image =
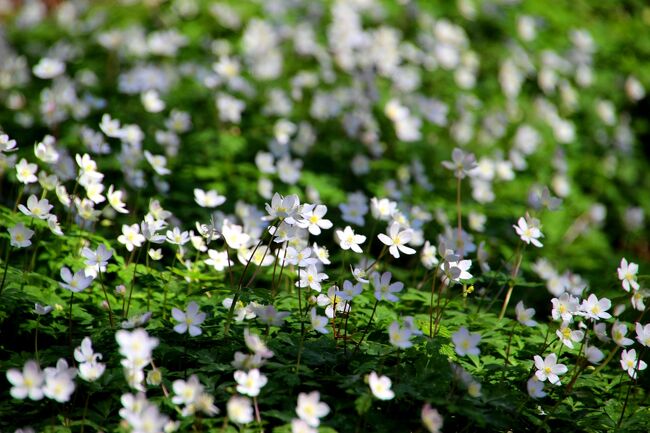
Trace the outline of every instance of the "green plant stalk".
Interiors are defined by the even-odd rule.
[[[138,252],[138,254],[136,258],[131,282],[127,305],[123,315],[124,318],[127,318],[130,309],[131,301],[135,283],[137,268],[142,251],[141,247]],[[134,252],[135,254],[135,249]]]
[[[461,177],[457,175],[456,196],[457,220],[457,249],[459,252],[463,249],[462,232],[462,219],[461,196]]]
[[[592,374],[596,375],[597,374],[604,369],[613,358],[620,349],[620,346],[617,345],[610,353],[606,359],[594,370]]]
[[[167,315],[167,308],[166,310],[167,302],[167,298],[169,282],[170,282],[173,274],[172,270],[173,270],[177,260],[177,251],[175,251],[174,256],[170,270],[169,277],[166,282],[164,287],[163,294],[163,320],[166,319]]]
[[[27,268],[28,272],[31,272],[34,268],[35,267],[36,255],[39,246],[39,242],[41,234],[37,227],[34,228],[35,234],[35,238],[33,244],[33,252],[30,261],[29,267]]]
[[[111,328],[111,329],[115,329],[114,323],[113,314],[112,310],[108,296],[103,280],[103,275],[101,271],[101,266],[99,270],[98,270],[100,278],[100,282],[105,298],[109,312],[109,317]]]
[[[253,401],[256,421],[260,430],[260,433],[263,433],[263,431],[260,413],[258,405],[257,397],[253,397]]]
[[[436,266],[433,277],[432,281],[431,290],[430,300],[429,313],[429,336],[433,338],[433,313],[434,309],[433,302],[436,286],[438,274],[438,267]],[[439,305],[439,297],[438,299],[438,307]]]
[[[37,318],[36,329],[35,327],[34,345],[36,361],[40,366],[40,362],[38,350],[38,335],[40,324],[40,314]]]
[[[513,339],[514,332],[519,322],[515,321],[514,321],[512,326],[511,329],[509,337],[506,351],[505,356],[505,366],[509,365],[509,357],[512,339]]]
[[[625,412],[629,401],[629,397],[632,389],[636,384],[638,379],[639,369],[640,363],[643,356],[645,354],[646,346],[644,348],[638,356],[635,368],[635,377],[631,379],[628,388],[622,409],[621,408],[621,413],[616,426],[616,431],[619,431],[624,418]]]
[[[87,412],[90,398],[91,396],[91,392],[88,392],[85,402],[84,407],[81,424],[81,433],[84,433],[86,421]]]
[[[509,284],[509,288],[507,293],[498,318],[499,321],[502,320],[505,315],[515,284],[514,280],[516,277],[519,271],[523,257],[523,249],[521,248],[521,244],[518,244],[517,250],[518,250],[516,262],[515,266],[511,274],[511,280]]]
[[[547,415],[543,422],[538,428],[535,433],[541,432],[543,428],[547,425],[552,416],[561,403],[569,396],[577,380],[580,375],[586,368],[586,362],[584,366],[576,365],[576,369],[575,372],[567,386],[563,395],[556,403],[551,410]],[[587,335],[585,335],[582,341],[577,357],[579,361],[586,343],[587,339]]]
[[[362,335],[360,339],[356,345],[354,350],[353,355],[357,353],[370,327],[376,311],[379,301],[380,300],[376,300],[370,317]]]
[[[365,254],[368,255],[370,252],[371,247],[372,243],[378,224],[379,220],[375,219],[370,233],[371,233],[369,238],[368,239],[368,244],[366,248]]]
[[[367,274],[372,268],[376,266],[383,257],[388,249],[388,245],[384,245],[377,259],[370,264],[364,271]]]
[[[73,354],[74,353],[73,348],[73,338],[72,334],[73,330],[72,321],[72,315],[73,301],[74,293],[72,290],[71,293],[69,304],[69,346],[71,354]]]
[[[8,271],[9,259],[11,248],[11,244],[9,244],[5,255],[5,263],[2,281],[0,284],[0,295],[1,295],[4,289],[6,278]]]
[[[298,296],[299,311],[301,322],[300,320],[301,330],[301,338],[304,338],[305,330],[303,311],[302,304],[302,288],[300,284],[300,277],[301,269],[302,268],[298,267],[298,288],[297,292]]]
[[[18,193],[16,201],[13,208],[13,213],[16,213],[17,209],[17,207],[21,202],[24,191],[24,187],[25,186],[21,185],[18,191]]]
[[[224,326],[224,334],[227,336],[229,332],[230,326],[233,318],[236,305],[239,300],[243,286],[242,286],[245,275],[255,253],[262,244],[263,239],[261,238],[251,253],[248,259],[240,277],[235,295],[233,296],[233,300],[227,316],[226,322]],[[273,238],[272,234],[269,242],[269,246]],[[275,228],[275,223],[270,226]]]
[[[301,335],[300,341],[299,343],[298,354],[295,368],[295,372],[298,373],[300,366],[302,353],[304,346],[304,342],[306,334],[306,333],[302,332]],[[301,327],[303,322],[301,320]]]

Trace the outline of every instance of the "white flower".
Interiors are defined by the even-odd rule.
[[[302,219],[297,225],[302,228],[307,228],[310,233],[315,236],[320,234],[322,229],[330,229],[333,225],[331,221],[323,218],[327,211],[327,207],[324,205],[305,205],[302,214]]]
[[[292,419],[291,424],[291,433],[318,433],[318,429],[311,427],[308,423],[301,419]]]
[[[604,358],[604,354],[601,350],[594,346],[586,346],[585,351],[585,356],[588,361],[593,364],[598,364]]]
[[[151,89],[141,93],[141,101],[146,111],[152,113],[157,113],[162,111],[165,107],[165,103],[161,100],[158,91]]]
[[[586,317],[590,318],[594,320],[605,319],[611,318],[611,315],[607,311],[611,306],[611,301],[607,298],[598,299],[595,294],[591,294],[588,299],[583,301],[580,307],[580,313]]]
[[[644,326],[640,323],[637,322],[635,326],[636,334],[636,338],[639,343],[646,347],[650,347],[650,323]]]
[[[138,224],[131,225],[122,225],[122,234],[117,239],[121,244],[125,245],[128,251],[133,251],[135,247],[141,247],[145,240],[145,236],[140,233],[140,228]]]
[[[395,394],[391,389],[392,383],[390,379],[386,376],[379,376],[374,371],[369,374],[368,379],[369,386],[373,395],[377,398],[381,400],[389,400],[393,399]]]
[[[244,331],[244,339],[247,347],[253,352],[263,358],[270,358],[274,356],[274,353],[270,350],[268,348],[258,335],[254,334],[251,334],[247,327]]]
[[[216,271],[221,272],[228,266],[232,266],[233,262],[228,259],[228,254],[225,250],[220,252],[215,250],[210,249],[207,251],[210,258],[204,261],[207,265],[213,266]]]
[[[311,320],[311,324],[314,330],[320,333],[325,334],[329,332],[326,328],[328,321],[328,317],[318,315],[315,307],[311,309],[310,316]]]
[[[412,333],[409,327],[400,328],[399,322],[395,321],[388,327],[389,340],[392,345],[402,349],[405,349],[413,346],[413,344],[410,340]]]
[[[468,259],[464,260],[452,261],[447,261],[447,258],[440,266],[444,273],[443,280],[446,284],[450,281],[460,282],[460,280],[465,280],[473,278],[472,274],[467,271],[471,268],[472,261]]]
[[[630,350],[623,350],[621,356],[621,360],[620,362],[623,370],[627,372],[632,379],[636,379],[637,372],[643,370],[647,368],[647,363],[641,360],[637,360],[636,352],[634,348]]]
[[[540,355],[535,355],[534,358],[535,366],[537,370],[535,374],[538,380],[542,381],[548,380],[551,384],[555,384],[559,385],[560,383],[559,375],[565,374],[568,370],[565,365],[557,363],[557,354],[552,353],[543,360]]]
[[[411,229],[400,230],[400,224],[393,220],[388,229],[388,236],[382,233],[378,234],[379,240],[387,246],[389,247],[389,251],[392,256],[396,258],[400,258],[400,252],[408,255],[415,254],[416,251],[406,245],[411,239],[413,235],[413,230]]]
[[[344,230],[337,230],[335,233],[340,246],[344,250],[350,249],[357,253],[362,253],[362,249],[358,246],[366,240],[366,236],[360,235],[355,234],[353,230],[350,226],[346,226]]]
[[[201,189],[195,188],[194,191],[194,197],[197,204],[202,207],[209,208],[215,208],[221,205],[226,201],[226,197],[219,195],[217,191],[211,190],[205,191]]]
[[[94,251],[89,248],[85,247],[82,250],[82,256],[86,259],[85,264],[89,267],[96,267],[103,268],[107,265],[108,261],[113,255],[112,251],[107,249],[107,248],[104,244],[100,244],[96,250]]]
[[[422,422],[429,432],[430,433],[440,433],[443,425],[443,419],[437,409],[432,408],[430,404],[426,403],[422,408],[421,413],[421,418]]]
[[[433,268],[438,265],[439,261],[437,257],[437,250],[435,246],[431,245],[431,243],[427,240],[424,245],[421,251],[421,261],[424,267],[429,270]]]
[[[239,250],[240,249],[247,244],[250,239],[249,235],[243,232],[242,226],[234,224],[232,224],[226,219],[223,224],[222,231],[223,236],[225,240],[229,247]]]
[[[481,350],[477,347],[480,342],[482,336],[478,333],[469,333],[466,327],[461,327],[458,331],[452,334],[452,341],[454,344],[456,353],[460,356],[471,355],[479,355]]]
[[[145,158],[149,163],[158,175],[163,176],[171,173],[171,171],[166,167],[167,163],[167,159],[162,155],[154,155],[145,149],[144,154]]]
[[[6,134],[1,134],[0,132],[0,152],[9,152],[17,150],[16,144],[17,145],[16,141],[12,139]]]
[[[168,243],[181,246],[185,244],[190,241],[190,235],[188,231],[182,231],[177,227],[175,227],[171,230],[167,230],[166,235],[166,239]]]
[[[535,308],[530,308],[526,309],[523,303],[523,301],[519,301],[516,307],[516,311],[517,321],[522,324],[526,326],[533,327],[537,325],[537,321],[531,320],[535,313]]]
[[[397,210],[397,203],[385,198],[383,199],[378,199],[374,197],[370,200],[371,206],[371,213],[374,218],[381,220],[386,221],[390,220],[393,215]]]
[[[227,408],[228,418],[232,421],[237,424],[245,424],[249,423],[253,421],[253,408],[250,399],[244,397],[234,396],[229,399],[227,404]]]
[[[149,336],[145,329],[137,328],[131,332],[124,330],[116,331],[115,338],[119,346],[119,351],[122,356],[126,358],[131,368],[139,369],[150,363],[153,349],[158,346],[159,340]]]
[[[343,284],[343,290],[339,290],[336,292],[336,296],[344,301],[351,301],[363,291],[363,287],[361,282],[358,282],[355,284],[348,280],[345,280]]]
[[[199,306],[195,301],[190,301],[185,312],[175,308],[172,309],[172,316],[179,323],[174,327],[174,331],[180,334],[182,334],[188,331],[190,336],[199,336],[202,332],[200,326],[204,321],[206,317],[206,313],[200,311]]]
[[[612,325],[611,332],[613,341],[619,346],[623,347],[628,346],[634,343],[632,339],[626,337],[628,329],[625,323],[616,322]]]
[[[28,397],[32,400],[41,400],[44,396],[42,388],[45,377],[37,363],[32,360],[25,362],[22,372],[16,369],[9,369],[6,373],[7,380],[13,385],[10,391],[11,396],[17,399],[24,399]]]
[[[8,229],[10,236],[10,245],[14,247],[21,248],[27,247],[31,245],[31,240],[30,240],[34,233],[34,231],[26,228],[21,221],[14,226]]]
[[[289,225],[296,224],[300,219],[300,213],[302,209],[298,195],[292,194],[284,197],[277,193],[272,196],[271,204],[266,203],[265,207],[268,214],[264,219],[272,221],[278,219]]]
[[[556,334],[563,344],[567,346],[568,348],[573,349],[573,342],[578,342],[582,340],[584,336],[584,332],[579,330],[574,330],[570,329],[568,322],[562,322],[560,329],[556,330]]]
[[[51,79],[56,77],[64,73],[65,69],[65,63],[58,59],[45,57],[40,59],[39,63],[34,66],[32,70],[35,76],[42,79]]]
[[[324,273],[319,273],[317,267],[312,264],[300,273],[300,280],[296,282],[296,286],[301,287],[309,287],[316,291],[321,292],[321,281],[325,280],[329,277]]]
[[[247,373],[239,370],[234,373],[234,378],[238,384],[236,388],[239,393],[253,397],[259,395],[261,388],[265,386],[268,381],[267,377],[260,373],[259,369],[252,369]]]
[[[108,189],[107,195],[109,204],[116,212],[127,214],[128,212],[123,201],[123,197],[124,193],[120,190],[115,190],[113,185],[111,184]]]
[[[172,399],[172,402],[177,405],[193,405],[197,399],[203,392],[203,388],[196,375],[192,375],[187,381],[183,380],[177,380],[173,382],[172,387],[175,395]]]
[[[629,293],[631,287],[635,292],[640,288],[639,283],[635,280],[638,272],[638,264],[630,262],[629,265],[625,258],[622,258],[620,264],[619,268],[617,270],[619,280],[621,280],[623,289]]]
[[[390,302],[396,302],[400,300],[394,293],[402,292],[401,291],[405,285],[401,282],[395,282],[391,284],[392,273],[388,272],[381,274],[378,272],[373,273],[373,285],[375,288],[374,295],[377,301],[384,299]]]
[[[45,376],[45,384],[43,388],[43,394],[47,397],[61,403],[68,402],[75,388],[74,376],[75,377],[78,371],[74,368],[69,368],[66,359],[59,359],[55,368],[47,368],[44,370]]]
[[[35,183],[39,180],[35,174],[38,170],[38,166],[34,163],[30,163],[23,157],[15,166],[16,172],[16,176],[18,181],[25,184]]]
[[[318,427],[320,423],[320,418],[325,417],[330,411],[329,406],[325,403],[320,401],[320,395],[318,391],[314,391],[308,394],[306,393],[300,393],[298,397],[296,412],[299,418],[307,423],[310,427]]]
[[[64,283],[59,283],[61,287],[67,290],[77,293],[82,291],[89,286],[93,279],[93,278],[86,275],[84,270],[77,271],[73,276],[69,268],[63,267],[60,272],[61,277]]]
[[[527,382],[527,391],[530,397],[536,399],[545,397],[547,394],[543,391],[544,387],[544,383],[538,379],[536,375],[533,375]]]
[[[27,207],[21,204],[18,205],[18,208],[23,214],[44,220],[48,219],[50,210],[54,207],[48,203],[50,202],[46,199],[39,200],[36,196],[32,194],[29,197],[27,201]]]
[[[531,221],[527,221],[524,217],[520,217],[518,221],[518,225],[513,225],[518,236],[520,236],[521,240],[528,244],[532,244],[537,247],[542,247],[543,245],[538,239],[543,236],[539,228],[535,223],[535,220]]]
[[[578,309],[578,299],[572,296],[568,293],[564,293],[558,298],[554,298],[551,300],[553,308],[552,309],[552,318],[555,320],[570,321],[573,319],[573,315],[577,313]]]

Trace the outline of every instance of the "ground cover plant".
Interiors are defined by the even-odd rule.
[[[649,431],[648,370],[650,331],[646,304],[650,255],[645,214],[650,208],[648,97],[650,9],[641,1],[544,1],[286,0],[256,1],[148,0],[41,2],[0,1],[0,432],[280,432],[641,432]]]

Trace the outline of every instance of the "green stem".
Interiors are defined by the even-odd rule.
[[[499,321],[503,319],[504,316],[511,298],[512,293],[515,285],[515,279],[519,271],[523,257],[523,249],[521,248],[521,244],[518,244],[517,251],[518,251],[517,256],[516,263],[511,274],[511,280],[509,284],[509,288],[507,293],[498,318]]]
[[[462,217],[461,200],[461,177],[457,175],[457,192],[456,196],[457,218],[457,246],[456,250],[460,253],[463,249],[462,234],[462,220],[461,215]]]
[[[356,354],[359,349],[361,344],[370,328],[373,319],[379,302],[379,300],[376,300],[371,315],[362,335],[354,350],[353,355]]]
[[[436,266],[432,282],[429,311],[429,333],[430,337],[433,337],[433,309],[434,311],[433,302],[434,296],[436,288],[438,269],[437,264]],[[438,306],[439,304],[439,298],[438,300]]]
[[[136,272],[139,261],[142,251],[142,249],[139,249],[136,259],[132,276],[132,278],[126,309],[123,317],[126,318],[128,317],[129,309],[130,309],[131,301],[135,283],[136,276]],[[134,252],[135,254],[135,249]]]
[[[4,289],[7,273],[8,273],[9,257],[11,249],[11,244],[9,244],[7,248],[7,251],[5,257],[5,263],[2,281],[0,284],[0,295],[1,295]]]
[[[514,334],[514,332],[518,323],[519,322],[515,321],[512,326],[509,338],[505,356],[505,366],[509,365],[509,357],[512,339]]]
[[[167,312],[166,308],[167,302],[167,296],[169,283],[172,277],[174,267],[176,263],[177,259],[178,252],[176,251],[175,250],[174,256],[167,281],[165,284],[163,292],[163,320],[166,319]]]
[[[234,315],[234,311],[237,303],[241,295],[243,281],[247,270],[257,249],[262,245],[263,241],[263,236],[258,242],[254,249],[251,253],[246,263],[239,280],[237,287],[231,306],[229,310],[224,328],[224,334],[227,336],[229,332],[230,326]],[[271,235],[271,242],[273,238],[273,235]],[[271,227],[275,227],[274,223]]]
[[[71,293],[69,304],[69,346],[71,354],[74,354],[73,345],[73,339],[72,332],[73,328],[72,323],[72,313],[73,299],[74,293],[72,290]]]
[[[99,273],[100,278],[100,282],[105,298],[109,312],[109,317],[111,328],[112,329],[114,329],[114,322],[112,309],[110,303],[108,296],[103,280],[103,275],[101,271],[101,266],[98,271]]]

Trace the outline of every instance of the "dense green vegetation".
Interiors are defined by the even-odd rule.
[[[650,428],[647,363],[650,332],[646,304],[650,250],[646,213],[650,211],[649,101],[645,89],[650,82],[650,8],[642,1],[548,1],[282,0],[245,2],[189,0],[22,2],[0,1],[0,382],[0,431],[249,432],[551,432],[647,432]]]

